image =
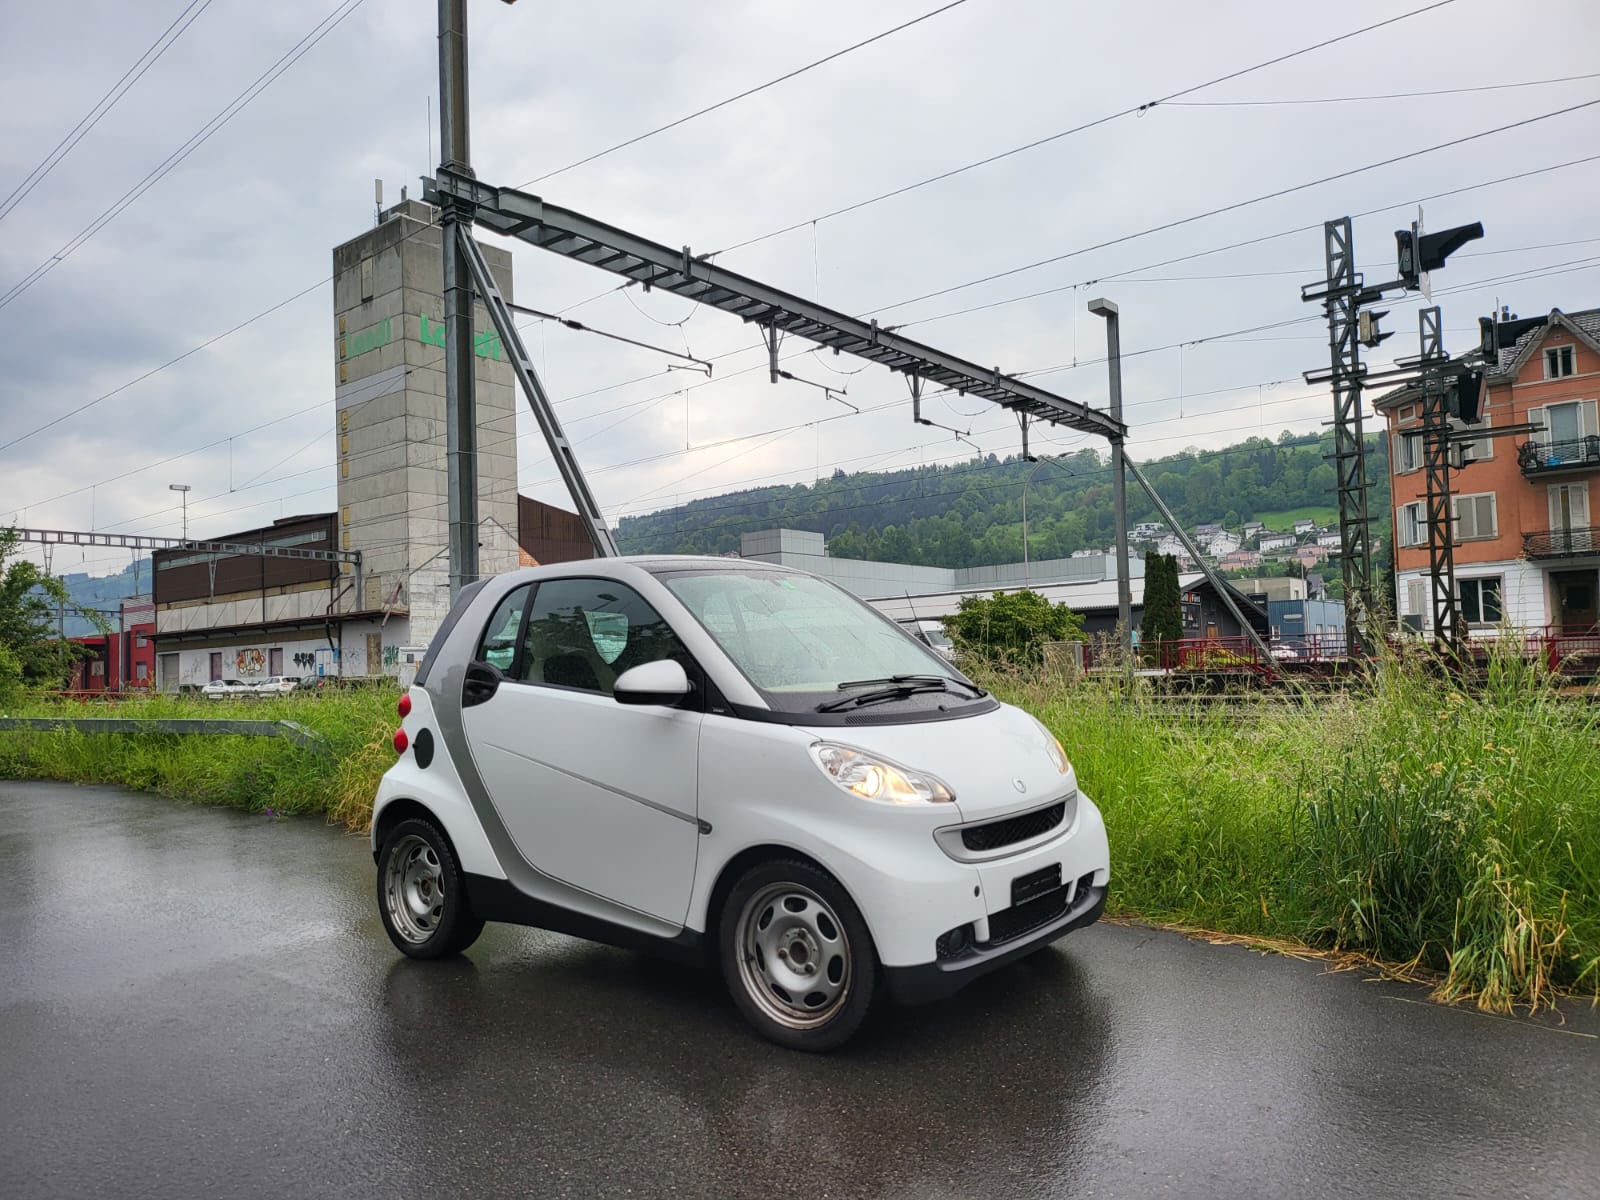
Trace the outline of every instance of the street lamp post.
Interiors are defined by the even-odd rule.
[[[1115,548],[1120,636],[1124,652],[1132,652],[1131,593],[1127,517],[1124,439],[1119,436],[1111,439],[1111,454],[1115,531]],[[1096,298],[1088,303],[1088,311],[1106,320],[1110,415],[1117,421],[1122,421],[1122,402],[1119,310],[1115,303],[1103,298]]]
[[[169,484],[169,490],[181,493],[182,503],[182,539],[187,543],[187,494],[191,489],[191,485],[185,484]]]

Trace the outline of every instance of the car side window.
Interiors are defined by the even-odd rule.
[[[476,660],[490,664],[509,676],[513,667],[523,617],[532,585],[525,585],[510,592],[496,608],[485,628],[476,653]]]
[[[616,678],[635,665],[674,658],[688,668],[692,665],[688,653],[665,620],[633,589],[610,579],[567,579],[547,581],[538,585],[526,631],[519,677],[528,682],[579,689],[610,695]]]

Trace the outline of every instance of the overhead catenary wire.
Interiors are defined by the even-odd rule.
[[[1312,98],[1247,99],[1212,101],[1184,101],[1169,103],[1170,107],[1268,107],[1368,102],[1455,95],[1517,89],[1584,81],[1600,78],[1600,72],[1568,76],[1494,84],[1403,92]]]
[[[1455,0],[1437,0],[1432,3],[1183,88],[1154,99],[1132,104],[1117,111],[873,196],[724,247],[715,254],[726,254],[853,212],[1061,140],[1122,118],[1139,115],[1176,100],[1409,19],[1446,6]]]
[[[1051,264],[1249,207],[1274,199],[1458,146],[1600,105],[1598,97],[1589,100],[1404,153],[1234,202],[1048,257],[972,280],[932,291],[871,310],[877,312],[903,307],[1030,271]]]
[[[116,105],[210,5],[214,0],[192,0],[111,87],[95,103],[85,115],[45,156],[0,203],[0,222],[40,183],[50,174]]]
[[[774,428],[717,440],[681,450],[675,450],[593,468],[587,473],[595,475],[646,465],[692,453],[698,453],[810,428],[841,419],[847,419],[858,414],[852,413],[839,413]],[[1261,328],[1272,328],[1319,319],[1312,316],[1266,324],[1228,333],[1210,335],[1189,339],[1183,343],[1171,343],[1160,346],[1124,352],[1124,358],[1172,349],[1179,345],[1196,345],[1217,341]],[[1507,277],[1493,277],[1485,280],[1465,282],[1454,287],[1440,290],[1437,294],[1441,296],[1457,293],[1463,293],[1499,285],[1505,282]],[[694,388],[712,386],[744,374],[767,370],[764,363],[725,375],[716,380],[693,385]],[[249,486],[266,486],[328,469],[324,464],[288,475],[263,481]],[[1125,409],[1134,409],[1155,404],[1170,402],[1177,397],[1168,396],[1145,400],[1136,400],[1126,404]],[[870,414],[895,408],[903,404],[902,400],[896,399],[881,404],[866,406],[861,414]],[[1567,273],[1576,270],[1595,269],[1587,264],[1569,265],[1557,271],[1542,269],[1542,276]],[[1300,402],[1326,395],[1318,392],[1270,402],[1271,405]],[[1033,377],[1069,368],[1070,364],[1066,366],[1048,367],[1019,373],[1019,375]],[[650,398],[641,404],[659,403],[676,396],[679,392],[675,390]],[[1211,409],[1185,418],[1191,421],[1231,410],[1225,409]],[[531,481],[527,486],[536,487],[558,481],[556,476]],[[1223,391],[1239,391],[1253,389],[1257,384],[1251,383],[1218,390]],[[330,485],[323,485],[317,488],[291,494],[291,496],[307,495],[326,490]],[[243,509],[262,506],[287,497],[267,498],[253,505],[243,506]],[[108,529],[142,520],[147,517],[139,517],[103,526]],[[1140,437],[1140,445],[1169,439],[1157,437]],[[983,432],[987,433],[1009,428],[1009,418],[992,429]],[[366,455],[380,452],[381,448],[350,456],[352,461]],[[198,504],[229,494],[224,492],[211,497],[203,498]],[[207,515],[213,517],[242,509],[237,508]],[[798,350],[786,357],[798,357],[810,351]],[[1285,380],[1259,381],[1264,385],[1281,383]],[[602,411],[578,420],[608,415]],[[1104,360],[1080,360],[1079,366]],[[151,516],[171,510],[163,509],[146,516]],[[580,446],[586,438],[573,444]],[[438,443],[439,439],[427,439],[431,442]],[[569,419],[568,425],[579,423]],[[1186,437],[1194,435],[1186,433],[1178,436]],[[1207,436],[1219,431],[1209,430]],[[522,485],[514,483],[513,490]],[[437,507],[442,507],[445,502],[441,501]],[[1256,405],[1244,406],[1253,409]],[[520,435],[526,437],[532,434]],[[248,490],[241,488],[234,490]]]
[[[21,295],[87,242],[206,142],[359,7],[366,0],[342,0],[337,6],[271,66],[187,140],[89,224],[0,296],[0,310]]]
[[[967,0],[950,0],[943,5],[884,31],[845,47],[763,83],[747,89],[671,121],[517,185],[518,191],[588,164],[738,102],[942,14],[963,4]]]

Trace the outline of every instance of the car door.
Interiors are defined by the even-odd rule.
[[[480,640],[477,661],[495,667],[501,677],[493,687],[467,688],[461,717],[477,768],[496,809],[522,856],[541,873],[642,913],[680,925],[686,917],[699,836],[697,805],[698,747],[702,715],[697,708],[619,704],[611,695],[615,678],[630,667],[665,657],[689,658],[670,627],[633,588],[608,578],[550,580],[511,592],[496,610]]]

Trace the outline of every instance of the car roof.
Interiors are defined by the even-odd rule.
[[[528,581],[586,576],[596,574],[625,577],[632,568],[655,574],[686,570],[712,570],[730,572],[776,572],[799,575],[807,573],[783,565],[757,560],[711,555],[657,555],[618,556],[614,558],[573,560],[524,568],[506,574]]]

